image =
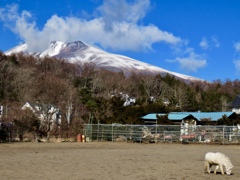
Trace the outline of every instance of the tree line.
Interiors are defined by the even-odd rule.
[[[232,102],[236,95],[240,94],[240,81],[227,79],[223,81],[217,80],[212,82],[202,81],[195,81],[187,83],[168,74],[164,76],[159,75],[139,74],[132,73],[126,77],[123,72],[114,72],[96,67],[94,64],[88,63],[83,64],[79,63],[73,64],[66,61],[48,57],[41,58],[22,54],[13,54],[8,56],[0,51],[0,104],[5,108],[1,117],[1,122],[14,122],[19,132],[36,132],[49,133],[50,120],[43,126],[37,119],[35,114],[30,111],[24,111],[20,108],[27,102],[38,102],[45,106],[47,104],[56,106],[60,109],[61,117],[61,128],[57,127],[51,132],[56,135],[70,135],[78,133],[79,129],[83,123],[114,123],[137,124],[143,124],[141,117],[149,113],[165,113],[173,111],[202,111],[206,112],[223,111],[229,110],[228,103]],[[123,106],[127,97],[134,97],[136,102],[128,106]],[[163,102],[167,100],[167,105]]]

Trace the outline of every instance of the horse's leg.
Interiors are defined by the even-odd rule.
[[[204,173],[206,173],[210,174],[210,167],[208,166],[210,166],[208,161],[205,161],[204,168]]]
[[[209,168],[208,172],[210,175],[211,172],[212,164],[209,163]]]
[[[221,174],[224,175],[223,167],[221,163],[219,166],[220,166]]]
[[[215,169],[214,174],[217,174],[217,171],[219,167],[219,165],[216,165]]]

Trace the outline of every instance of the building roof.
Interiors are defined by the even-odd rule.
[[[176,112],[172,112],[168,114],[168,119],[172,121],[177,121],[188,118],[192,118],[197,119],[190,113],[182,113]]]
[[[200,121],[203,119],[210,119],[212,121],[216,121],[221,118],[222,118],[223,115],[226,115],[228,117],[235,113],[233,112],[170,112],[168,115],[168,119],[173,121],[177,121],[182,120],[188,117],[189,116],[191,116],[197,120]],[[142,117],[142,119],[147,120],[157,120],[157,116],[155,115],[165,115],[167,114],[157,113],[150,113],[152,114],[148,114]]]
[[[39,108],[36,107],[39,107],[35,104],[28,102],[27,101],[21,109],[24,110],[27,108],[29,108],[34,112],[39,112]]]
[[[236,97],[230,105],[231,106],[235,108],[236,108],[240,107],[240,95],[237,95]]]
[[[177,118],[180,119],[182,117],[190,115],[194,116],[196,119],[200,121],[202,119],[210,119],[212,121],[216,121],[221,118],[222,118],[223,115],[226,115],[228,117],[234,113],[235,112],[172,112],[170,113],[169,114],[169,119],[172,119],[171,116],[175,117],[179,117]]]
[[[148,114],[142,117],[142,119],[146,119],[155,120],[157,119],[157,115],[162,116],[167,115],[164,113],[150,113],[152,114]]]
[[[169,113],[168,115],[168,119],[174,121],[176,121],[184,119],[192,114],[190,113],[185,113],[171,112],[173,113]],[[148,114],[142,117],[142,119],[147,120],[155,120],[153,121],[157,120],[157,115],[162,116],[167,115],[167,114],[161,113],[157,114],[159,113],[150,113],[152,114]]]

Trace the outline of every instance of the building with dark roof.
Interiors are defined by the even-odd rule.
[[[234,99],[232,103],[229,104],[229,107],[232,108],[232,112],[234,112],[238,114],[240,114],[240,95],[237,95],[235,99]]]

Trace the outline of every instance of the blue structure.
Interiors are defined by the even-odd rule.
[[[177,124],[181,123],[184,120],[194,120],[197,122],[201,121],[203,119],[209,119],[209,121],[217,121],[223,117],[225,115],[229,118],[237,114],[234,112],[171,112],[167,114],[161,113],[154,113],[148,114],[142,117],[143,120],[145,124],[156,124],[157,116],[157,115],[160,116],[168,115],[168,119],[172,121]]]

